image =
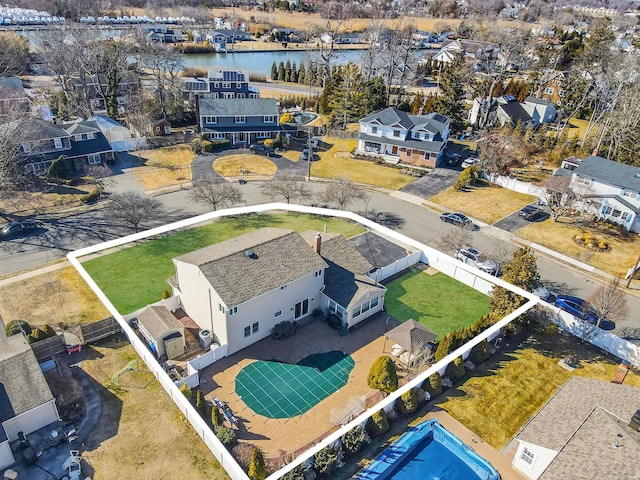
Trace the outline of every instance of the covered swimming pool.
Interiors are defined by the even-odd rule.
[[[436,419],[431,419],[411,428],[381,454],[368,468],[356,476],[356,480],[461,480],[499,480],[500,476],[492,465],[454,435],[441,426]]]

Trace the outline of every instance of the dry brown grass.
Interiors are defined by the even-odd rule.
[[[533,242],[547,247],[580,261],[615,275],[624,275],[634,263],[640,249],[640,239],[636,234],[625,238],[616,235],[590,231],[588,228],[574,222],[562,218],[557,223],[550,220],[539,223],[533,223],[518,231],[516,235]],[[605,241],[610,244],[610,250],[602,252],[578,245],[574,240],[575,236],[587,233]]]
[[[487,223],[492,224],[510,214],[529,204],[536,199],[534,196],[524,194],[503,188],[486,186],[488,187],[473,187],[466,191],[457,191],[452,188],[446,190],[430,198],[431,201],[437,203],[454,211],[458,211]]]
[[[10,213],[25,216],[39,215],[47,213],[52,213],[60,210],[84,205],[80,199],[84,195],[92,191],[96,186],[92,183],[83,183],[77,186],[67,187],[61,186],[48,193],[40,192],[13,192],[8,196],[3,195],[0,199],[0,210]]]
[[[281,156],[282,156],[293,162],[297,162],[300,158],[301,152],[296,150],[285,150],[287,151],[283,151],[279,152]]]
[[[308,94],[304,92],[299,92],[293,93],[288,91],[273,89],[272,88],[257,86],[260,91],[260,96],[263,98],[270,98],[281,99],[293,97],[303,96],[307,98]]]
[[[155,189],[187,182],[191,180],[191,163],[195,155],[188,145],[182,144],[173,146],[164,147],[152,150],[145,150],[140,152],[140,157],[146,165],[145,167],[137,167],[132,170],[135,177],[145,190],[153,190]]]
[[[245,175],[274,175],[277,169],[274,163],[262,156],[251,154],[235,154],[225,156],[218,159],[213,162],[213,169],[220,175],[225,177]]]
[[[125,341],[100,344],[86,349],[87,358],[83,363],[83,368],[94,381],[103,402],[102,416],[86,442],[83,457],[95,471],[94,479],[99,480],[111,478],[132,478],[148,480],[180,478],[185,480],[224,479],[229,478],[213,456],[183,417],[165,392],[150,373],[146,372],[144,364],[139,361],[140,372],[128,372],[120,377],[121,387],[116,387],[110,383],[110,377],[138,356],[133,348]]]
[[[45,324],[55,326],[61,323],[68,325],[84,324],[103,319],[110,315],[106,308],[73,267],[70,266],[0,287],[0,303],[2,316],[6,322],[16,319],[23,319],[33,326],[41,326]],[[33,301],[40,298],[42,301]]]
[[[414,178],[400,173],[399,170],[369,161],[350,159],[348,154],[356,148],[357,140],[331,138],[325,137],[322,141],[333,145],[328,151],[319,153],[321,160],[314,162],[311,168],[312,176],[328,178],[343,176],[348,178],[355,182],[397,190],[412,182]]]

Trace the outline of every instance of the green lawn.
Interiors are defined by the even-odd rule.
[[[390,314],[400,321],[405,321],[412,318],[428,328],[440,337],[447,333],[472,325],[481,317],[490,311],[488,297],[442,273],[429,275],[417,269],[412,271],[386,285],[388,290],[385,296],[385,307]]]
[[[184,231],[83,262],[83,265],[117,309],[124,314],[128,313],[160,300],[164,291],[170,289],[166,280],[175,273],[171,259],[175,257],[262,227],[269,226],[294,230],[302,232],[307,230],[322,231],[326,224],[327,232],[334,232],[350,237],[365,231],[360,226],[337,219],[309,215],[288,213],[288,214],[256,215],[226,218],[208,225]]]

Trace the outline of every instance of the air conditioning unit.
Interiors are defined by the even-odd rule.
[[[204,349],[208,348],[211,344],[213,340],[213,335],[211,331],[206,329],[204,330],[200,330],[198,335],[199,339],[199,342],[200,346]]]

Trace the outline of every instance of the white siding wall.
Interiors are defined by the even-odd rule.
[[[382,138],[390,138],[398,140],[406,140],[407,130],[399,126],[394,128],[394,127],[385,126],[377,124],[372,124],[360,122],[360,132],[365,133],[368,135],[381,137]],[[400,137],[394,137],[393,135],[394,130],[400,130]],[[377,126],[377,132],[373,134],[372,128]]]
[[[238,351],[270,335],[275,324],[285,320],[294,321],[294,305],[305,299],[309,299],[309,305],[308,314],[320,306],[320,296],[324,283],[324,273],[318,277],[312,274],[288,284],[286,288],[274,290],[251,300],[238,306],[237,313],[228,317],[228,355]],[[252,329],[254,322],[259,322],[259,331],[254,334]],[[252,333],[245,338],[244,333],[245,327],[250,327]],[[282,310],[282,315],[274,318],[274,314]]]
[[[623,197],[623,188],[616,186],[604,183],[594,179],[590,186],[593,191],[598,194],[618,195],[622,197],[627,201],[635,206],[640,208],[640,193],[636,191],[634,196],[628,197]],[[576,183],[578,179],[578,175],[574,172],[572,179],[572,184]]]
[[[223,302],[198,267],[184,262],[175,261],[178,283],[180,294],[180,299],[186,313],[198,324],[201,329],[207,329],[212,330],[220,344],[224,344],[228,343],[228,338],[226,326],[226,317],[225,313],[220,311],[219,305]]]
[[[558,452],[528,442],[520,441],[519,439],[519,446],[512,463],[515,468],[532,480],[537,480],[544,471],[556,456]],[[522,454],[525,448],[535,454],[534,459],[532,464],[530,465],[522,459]]]
[[[10,441],[16,440],[18,431],[22,431],[26,435],[49,424],[60,420],[55,404],[54,399],[26,412],[4,422],[3,426]]]
[[[348,325],[349,328],[357,324],[370,317],[374,314],[382,310],[384,303],[384,294],[380,294],[378,297],[378,303],[376,307],[371,308],[363,314],[362,313],[354,318],[353,315],[353,309],[347,313],[349,318]],[[367,299],[362,301],[361,304],[369,302],[376,296],[370,295]]]
[[[15,461],[8,441],[0,443],[0,470],[3,470],[13,464]]]

